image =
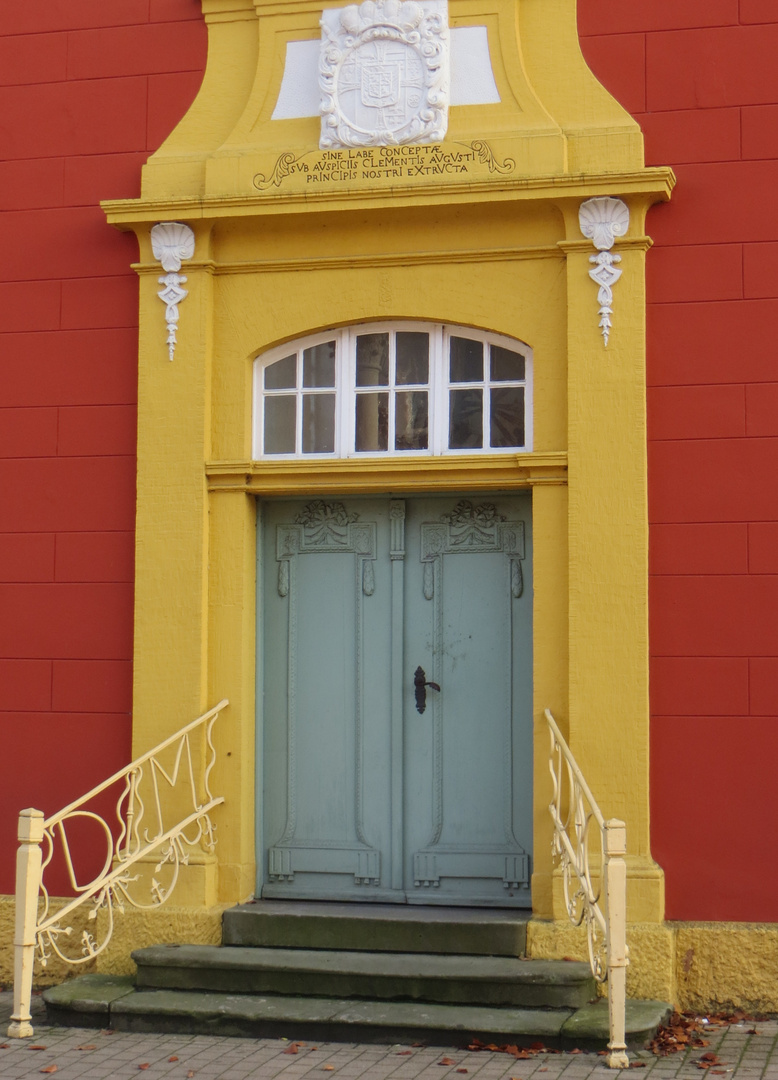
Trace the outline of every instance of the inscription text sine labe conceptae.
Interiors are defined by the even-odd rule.
[[[345,183],[375,180],[404,181],[411,180],[430,181],[459,177],[486,178],[514,174],[516,162],[510,158],[500,161],[486,142],[477,140],[469,143],[448,143],[444,145],[408,145],[384,147],[350,148],[310,152],[299,156],[287,152],[279,156],[269,173],[258,173],[253,178],[254,187],[261,192],[301,183],[308,189]]]

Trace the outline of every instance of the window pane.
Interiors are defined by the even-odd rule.
[[[522,381],[525,376],[525,358],[521,354],[493,345],[490,350],[491,354],[491,381]]]
[[[356,398],[356,437],[355,450],[360,451],[386,451],[388,447],[388,393],[377,393],[359,394]]]
[[[397,392],[395,404],[395,450],[423,450],[428,448],[428,395],[426,391],[415,391],[413,392]]]
[[[481,448],[483,444],[483,405],[481,389],[472,388],[465,390],[451,390],[449,396],[450,415],[449,434],[449,448],[454,449]]]
[[[491,447],[518,447],[524,445],[524,387],[502,387],[491,389]]]
[[[303,394],[303,414],[302,451],[306,454],[333,453],[335,448],[335,404],[336,398],[334,394]]]
[[[296,354],[292,354],[266,367],[264,374],[264,385],[266,389],[283,389],[296,388]]]
[[[296,398],[292,395],[279,395],[265,398],[264,407],[264,454],[286,454],[295,452]]]
[[[335,341],[329,341],[303,351],[303,387],[335,387]]]
[[[356,386],[388,386],[389,362],[389,334],[365,334],[357,337],[356,360]]]
[[[479,381],[483,380],[483,342],[463,338],[453,337],[450,340],[450,382],[456,382]]]
[[[397,332],[396,337],[396,384],[400,385],[417,384],[427,384],[429,377],[429,337],[428,333],[406,332]]]

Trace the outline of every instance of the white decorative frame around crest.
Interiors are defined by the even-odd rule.
[[[449,42],[447,0],[427,0],[423,4],[410,0],[366,0],[361,4],[323,11],[319,79],[322,92],[320,149],[380,146],[443,141],[447,128],[449,96]]]
[[[588,274],[599,287],[598,297],[601,333],[607,346],[612,325],[611,321],[613,297],[613,286],[624,272],[614,264],[621,262],[621,255],[611,253],[616,238],[627,234],[630,219],[629,208],[622,200],[612,197],[597,197],[582,203],[579,209],[579,225],[584,236],[592,241],[598,251],[597,255],[590,256],[590,262],[595,264]]]
[[[195,237],[191,228],[183,223],[173,222],[165,222],[154,225],[151,230],[151,239],[153,255],[161,263],[162,269],[167,272],[157,280],[165,287],[156,294],[166,305],[166,323],[169,360],[173,360],[177,342],[176,333],[179,317],[178,304],[188,296],[188,291],[180,286],[187,281],[186,276],[179,274],[183,261],[191,259],[194,255]]]

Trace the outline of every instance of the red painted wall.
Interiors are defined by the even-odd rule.
[[[765,839],[778,833],[778,795],[770,777],[778,752],[778,250],[778,94],[774,58],[778,50],[778,7],[770,0],[578,0],[582,46],[594,73],[643,124],[648,163],[673,165],[680,181],[673,201],[650,214],[648,379],[650,452],[652,719],[652,830],[655,856],[667,872],[668,918],[778,920],[778,873],[763,855]],[[4,210],[0,307],[0,891],[13,891],[14,818],[24,804],[53,811],[128,760],[130,737],[137,292],[134,241],[106,226],[98,200],[138,195],[140,166],[183,114],[201,79],[207,43],[197,0],[28,0],[0,11],[0,209]]]
[[[17,813],[28,804],[52,813],[130,760],[130,741],[137,348],[137,278],[128,265],[137,258],[136,241],[106,225],[99,199],[139,196],[140,166],[182,116],[200,84],[206,51],[206,34],[198,0],[26,0],[0,6],[0,195],[2,250],[0,273],[0,892],[12,892]]]
[[[764,848],[778,832],[778,787],[773,778],[778,752],[778,186],[778,3],[768,0],[578,0],[583,51],[596,75],[637,118],[645,131],[647,164],[672,164],[679,182],[671,204],[651,210],[648,229],[656,243],[648,258],[648,370],[651,587],[652,817],[653,854],[666,871],[668,919],[778,921],[778,871]]]

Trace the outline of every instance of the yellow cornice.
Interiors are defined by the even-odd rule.
[[[449,249],[440,251],[382,252],[363,254],[323,256],[307,258],[269,259],[217,263],[212,260],[192,260],[187,262],[187,272],[203,271],[217,275],[336,270],[378,266],[436,265],[474,263],[509,262],[532,259],[561,258],[572,252],[591,254],[592,245],[589,240],[575,241],[560,241],[555,244],[505,248],[467,249]],[[614,250],[632,250],[647,251],[654,243],[648,235],[617,239]],[[131,266],[138,274],[159,275],[159,262],[138,262]]]
[[[625,198],[632,196],[648,198],[652,202],[669,200],[675,183],[675,175],[669,167],[654,167],[628,173],[587,174],[508,178],[459,184],[416,184],[412,187],[376,186],[311,192],[265,194],[158,200],[105,200],[101,205],[110,223],[130,227],[166,220],[204,221],[247,216],[255,217],[324,212],[351,212],[363,209],[394,209],[409,206],[455,205],[463,203],[525,202],[581,200],[597,195],[610,195]]]
[[[520,260],[563,257],[562,244],[530,246],[479,250],[465,249],[449,249],[441,251],[396,252],[324,256],[305,258],[271,259],[216,263],[212,260],[191,260],[186,263],[187,272],[204,271],[218,275],[224,275],[322,270],[337,270],[377,266],[384,267],[431,264],[508,262]],[[138,274],[159,275],[159,262],[140,262],[131,265]],[[649,238],[640,238],[643,249],[651,244]],[[637,246],[627,241],[620,241],[618,247]],[[591,250],[591,243],[583,242],[581,249]]]
[[[630,250],[647,251],[654,245],[651,237],[644,235],[620,238],[615,239],[613,251]],[[573,252],[592,253],[592,244],[590,240],[583,239],[571,241],[560,241],[554,246],[566,255]]]
[[[256,495],[293,495],[326,492],[334,494],[424,491],[476,491],[525,488],[541,485],[565,485],[567,481],[567,453],[562,451],[434,457],[392,457],[368,459],[262,461],[218,461],[205,463],[209,489],[214,492],[244,492]]]

